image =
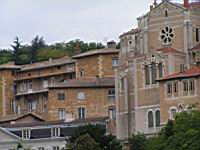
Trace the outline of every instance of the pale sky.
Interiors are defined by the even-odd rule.
[[[130,28],[137,27],[137,22],[136,18],[141,15],[147,12],[151,3],[153,3],[153,0],[138,0],[140,1],[132,0],[0,0],[0,48],[9,47],[16,35],[22,40],[24,44],[30,42],[35,35],[43,36],[47,43],[61,42],[66,41],[73,39],[79,38],[85,41],[98,41],[105,42],[105,39],[112,40],[118,40],[119,35]]]

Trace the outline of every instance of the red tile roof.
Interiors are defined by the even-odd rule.
[[[170,47],[162,47],[162,48],[155,50],[158,51],[165,53],[185,53],[183,52],[182,52]]]
[[[186,78],[191,77],[200,76],[200,66],[196,67],[193,67],[184,71],[180,71],[182,72],[172,74],[159,79],[158,80],[158,81],[167,80],[181,78]]]
[[[200,51],[200,43],[198,44],[194,47],[190,50],[198,50],[199,49]]]

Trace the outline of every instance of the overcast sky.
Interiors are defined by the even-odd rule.
[[[147,12],[150,4],[154,0],[138,0],[140,1],[132,0],[0,0],[0,48],[9,47],[16,35],[18,35],[23,42],[23,43],[27,43],[33,39],[36,35],[43,36],[47,43],[52,43],[62,41],[70,41],[68,40],[79,38],[85,41],[98,41],[105,42],[105,39],[112,40],[118,40],[118,36],[123,32],[133,27],[137,26],[136,18],[141,15]]]

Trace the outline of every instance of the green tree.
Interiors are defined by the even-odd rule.
[[[89,134],[94,141],[98,144],[99,144],[99,147],[103,150],[121,150],[122,148],[121,144],[120,143],[116,138],[115,136],[111,135],[106,135],[106,131],[105,127],[102,127],[102,125],[88,125],[79,127],[78,128],[75,132],[69,139],[67,142],[69,144],[74,144],[79,137],[84,135]]]
[[[89,134],[84,134],[86,135],[83,135],[77,138],[74,143],[70,144],[68,144],[66,149],[69,150],[101,150],[101,149],[97,143],[95,141]]]
[[[133,135],[129,138],[130,150],[145,150],[145,146],[147,139],[145,135],[140,133],[136,134],[131,134]]]
[[[20,143],[18,143],[17,148],[18,149],[23,148],[22,144]]]
[[[200,112],[198,111],[194,111],[190,112],[184,112],[177,114],[177,115],[174,121],[169,121],[167,124],[158,135],[158,136],[149,139],[146,145],[146,150],[199,150],[200,146]]]
[[[8,62],[9,61],[13,60],[14,59],[14,55],[12,51],[9,49],[1,49],[0,52],[0,64],[3,64]]]
[[[19,56],[21,45],[21,40],[20,42],[18,37],[17,35],[14,41],[12,42],[15,44],[10,46],[12,47],[14,51],[13,50],[14,54],[15,64],[20,64],[20,60]]]
[[[37,60],[38,50],[45,47],[46,45],[44,40],[43,37],[36,36],[31,42],[30,53],[30,61],[32,62],[36,62]]]

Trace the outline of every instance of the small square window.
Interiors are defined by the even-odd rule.
[[[28,103],[28,107],[30,111],[38,109],[37,108],[37,101],[33,100]]]
[[[60,128],[52,128],[51,131],[51,137],[59,137],[60,135]]]
[[[85,92],[78,92],[78,100],[84,100],[85,98]]]
[[[118,58],[113,58],[112,61],[112,67],[116,67],[118,64]]]
[[[114,100],[115,98],[115,89],[110,89],[112,90],[108,90],[108,100]]]
[[[22,130],[22,138],[25,139],[30,139],[31,135],[31,130]]]
[[[66,96],[65,98],[65,93],[58,93],[58,100],[62,101],[65,100]]]

